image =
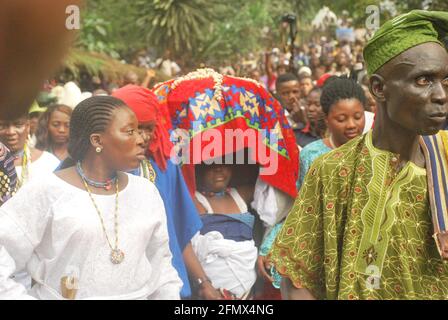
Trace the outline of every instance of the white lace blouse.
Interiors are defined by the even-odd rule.
[[[100,220],[87,192],[69,184],[52,173],[44,180],[32,181],[20,189],[16,195],[0,208],[0,299],[63,299],[61,292],[61,278],[65,276],[75,276],[78,280],[76,299],[179,299],[179,294],[182,283],[171,263],[172,256],[169,248],[165,209],[161,198],[155,186],[148,180],[128,174],[128,185],[119,194],[119,248],[126,254],[122,264],[113,264],[110,259],[111,251],[102,229]],[[99,209],[102,214],[108,235],[113,246],[115,242],[114,223],[115,195],[93,195]],[[27,270],[36,283],[29,293],[24,287],[10,278],[13,273],[24,268]]]

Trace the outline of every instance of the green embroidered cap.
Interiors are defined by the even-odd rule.
[[[369,75],[373,74],[382,66],[393,58],[410,48],[423,43],[430,42],[436,42],[448,48],[448,12],[436,11],[413,10],[388,21],[377,31],[367,44],[363,53],[367,66],[367,70]]]

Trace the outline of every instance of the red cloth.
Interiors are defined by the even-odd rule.
[[[154,121],[155,123],[155,127],[154,134],[149,142],[148,151],[149,154],[163,171],[166,170],[166,162],[170,157],[172,146],[167,129],[164,123],[166,119],[163,115],[158,100],[154,93],[147,89],[136,85],[128,85],[115,91],[112,96],[120,99],[128,105],[136,115],[138,122],[143,123]]]
[[[275,92],[276,90],[276,86],[277,76],[273,74],[273,75],[270,76],[272,77],[268,77],[268,90],[272,91],[270,92]]]
[[[277,153],[278,164],[277,171],[273,174],[259,174],[262,180],[295,198],[297,194],[296,183],[298,172],[298,150],[293,132],[289,125],[279,102],[273,98],[267,90],[251,81],[239,78],[224,76],[222,86],[222,98],[217,105],[213,98],[215,82],[211,77],[191,80],[182,81],[173,90],[173,81],[169,81],[157,86],[154,90],[161,104],[166,106],[174,129],[184,129],[188,134],[190,149],[189,164],[183,164],[182,168],[186,182],[192,193],[195,189],[194,165],[210,159],[220,157],[228,153],[226,148],[230,144],[233,152],[248,148],[251,152],[251,158],[265,168],[266,160],[263,155],[269,158],[272,153]],[[248,139],[226,141],[226,129],[238,130],[255,133],[255,144]],[[278,137],[278,143],[267,141],[260,139],[258,133],[263,129]],[[210,129],[214,129],[219,135],[218,140],[223,142],[220,148],[211,147],[215,141],[214,136],[210,138],[207,134]],[[213,154],[209,155],[196,151],[197,147],[201,150],[213,150]],[[257,151],[259,146],[263,149],[263,154]]]
[[[309,133],[311,129],[310,126],[310,122],[308,121],[306,125],[301,131],[304,133]]]
[[[323,75],[318,79],[318,80],[316,84],[318,88],[319,87],[323,87],[327,79],[328,80],[332,75],[328,73],[327,73]]]

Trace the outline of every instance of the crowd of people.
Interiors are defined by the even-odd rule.
[[[103,84],[96,78],[91,92],[84,91],[73,81],[60,86],[50,81],[27,112],[15,117],[0,114],[0,299],[228,299],[448,299],[448,210],[447,206],[448,142],[447,126],[448,106],[448,12],[414,10],[386,22],[367,43],[320,39],[300,48],[292,59],[269,50],[260,62],[237,71],[230,65],[215,70],[204,68],[182,75],[182,69],[170,59],[169,51],[151,67],[164,72],[171,80],[154,84],[155,70],[150,70],[144,80],[129,72],[119,84]],[[275,162],[275,172],[265,170]]]

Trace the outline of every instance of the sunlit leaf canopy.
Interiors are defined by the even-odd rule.
[[[104,53],[116,59],[125,59],[128,63],[132,63],[136,55],[143,50],[150,50],[161,57],[168,48],[174,58],[188,65],[196,66],[202,63],[212,64],[234,59],[251,52],[258,52],[274,47],[281,47],[287,36],[287,30],[281,27],[281,17],[286,13],[296,14],[298,31],[297,44],[303,43],[316,34],[312,28],[311,23],[321,8],[327,6],[339,17],[345,9],[353,20],[354,27],[364,27],[367,15],[366,8],[370,5],[378,5],[381,9],[381,22],[394,15],[412,9],[424,7],[433,10],[448,10],[448,2],[443,0],[405,0],[401,1],[387,0],[274,0],[229,0],[225,1],[215,0],[136,0],[132,1],[118,0],[86,0],[86,6],[82,13],[82,27],[77,46],[87,51]],[[392,6],[396,11],[388,10]]]

